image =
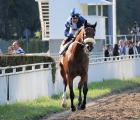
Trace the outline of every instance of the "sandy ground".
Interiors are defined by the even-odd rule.
[[[137,120],[137,118],[140,118],[140,86],[132,89],[130,89],[124,92],[117,92],[102,98],[96,100],[90,101],[92,102],[87,103],[86,109],[84,110],[78,110],[74,112],[69,111],[61,112],[63,113],[54,114],[48,118],[44,118],[40,120],[44,120],[81,120],[118,120]]]

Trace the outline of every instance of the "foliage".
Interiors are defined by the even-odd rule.
[[[42,36],[41,29],[39,32],[39,30],[35,32],[35,37],[39,38],[40,40]]]
[[[139,3],[140,5],[140,0],[116,0],[116,14],[117,34],[130,34],[130,32],[133,26],[134,21],[137,21],[140,26],[139,12],[140,10]],[[104,6],[104,15],[107,16],[108,16],[108,6]],[[109,21],[106,21],[107,26],[105,27],[107,27],[106,32],[108,29],[108,24],[111,24],[107,22]]]
[[[52,62],[52,74],[53,82],[55,82],[56,65],[55,61],[52,57],[48,56],[41,56],[29,55],[31,56],[25,55],[0,55],[0,67],[15,66],[29,64],[39,63]],[[12,71],[10,68],[9,70],[5,71],[8,73]],[[21,67],[20,69],[17,69],[17,71],[21,71]],[[26,68],[29,69],[31,68]],[[0,72],[1,74],[1,70]]]
[[[46,116],[46,117],[57,112],[68,110],[70,106],[70,99],[67,100],[68,107],[65,109],[64,110],[61,106],[62,99],[61,95],[63,94],[57,94],[59,95],[55,95],[50,98],[46,97],[42,97],[38,99],[24,102],[21,102],[11,105],[8,104],[3,106],[0,106],[0,119],[3,120],[36,120]],[[126,81],[120,80],[115,80],[117,79],[112,80],[108,80],[100,82],[94,82],[90,84],[88,84],[89,91],[88,92],[88,100],[92,100],[103,95],[105,95],[114,91],[118,91],[125,90],[126,88],[138,86],[139,83],[140,85],[140,78],[134,78],[136,79],[124,80]],[[76,99],[75,100],[75,104],[77,103],[78,95],[78,89],[74,90]],[[68,91],[67,95],[69,93]]]
[[[11,39],[12,36],[17,35],[19,38],[23,36],[23,34],[22,34],[24,29],[27,28],[30,30],[31,30],[32,35],[30,36],[34,36],[34,34],[33,33],[40,29],[40,23],[39,16],[38,3],[34,0],[28,0],[30,1],[24,0],[1,0],[0,3],[0,38],[9,39]]]

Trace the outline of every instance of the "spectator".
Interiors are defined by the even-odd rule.
[[[115,44],[114,47],[113,52],[113,56],[119,56],[119,49],[118,44]]]
[[[133,55],[138,54],[137,48],[134,46],[132,42],[130,42],[129,45],[129,55],[132,55],[135,54]]]
[[[125,55],[125,48],[123,44],[123,40],[120,40],[119,42],[120,48],[119,46],[120,54],[121,55]]]
[[[135,20],[134,25],[130,33],[132,34],[132,43],[136,44],[135,45],[135,47],[138,40],[139,42],[139,38],[140,28],[139,29],[138,24]]]
[[[11,46],[9,46],[8,49],[8,54],[13,54],[14,48]]]
[[[1,48],[0,50],[0,54],[2,54]]]
[[[125,41],[124,41],[125,53],[125,55],[129,55],[129,41],[127,40]]]
[[[136,49],[137,47],[138,54],[140,54],[140,40],[137,44]]]
[[[20,43],[18,41],[14,41],[16,42],[13,42],[13,47],[14,49],[13,54],[25,54],[25,53],[21,47],[20,48]]]
[[[111,46],[112,45],[107,45],[107,49],[105,51],[105,57],[110,57],[112,55]]]

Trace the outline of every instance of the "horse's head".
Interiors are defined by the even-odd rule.
[[[95,34],[96,30],[95,30],[97,23],[96,21],[96,23],[92,25],[92,24],[87,23],[87,22],[86,20],[83,26],[82,26],[78,35],[77,34],[77,38],[76,42],[77,42],[83,46],[87,45],[88,48],[90,45],[94,45],[96,42],[94,39]]]
[[[84,43],[90,43],[88,42],[95,44],[96,43],[94,39],[95,34],[96,30],[95,30],[97,23],[96,21],[96,23],[92,25],[92,24],[87,23],[87,21],[85,21],[84,25],[84,29],[82,30],[83,32],[83,39]]]

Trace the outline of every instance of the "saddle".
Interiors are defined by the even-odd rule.
[[[82,27],[78,29],[77,28],[77,32],[76,30],[74,37],[75,35],[75,37],[63,46],[61,44],[61,49],[59,53],[59,55],[63,55],[70,45],[71,43],[75,41],[76,37],[80,32],[82,28]]]

